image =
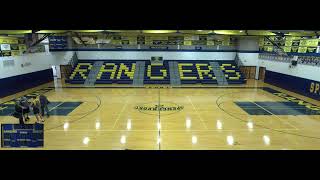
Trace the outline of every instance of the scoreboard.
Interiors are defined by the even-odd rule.
[[[43,142],[44,137],[44,133],[43,124],[1,124],[1,147],[4,148],[19,148],[28,147],[30,148],[43,147],[44,141]]]
[[[66,49],[68,45],[67,36],[49,36],[49,51],[53,51],[58,49],[62,50],[60,49]]]

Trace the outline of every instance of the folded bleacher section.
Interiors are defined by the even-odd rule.
[[[144,84],[170,84],[170,78],[168,61],[164,61],[163,63],[153,63],[152,65],[150,61],[146,61],[145,67]]]
[[[234,61],[218,61],[220,65],[220,67],[222,71],[225,75],[226,78],[228,82],[228,84],[242,84],[246,83],[246,79],[244,75],[239,69]]]

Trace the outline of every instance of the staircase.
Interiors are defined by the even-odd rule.
[[[136,68],[133,81],[133,85],[136,86],[143,86],[144,84],[144,78],[145,66],[145,62],[143,61],[137,61],[136,64]]]
[[[173,61],[169,61],[169,66],[170,80],[170,84],[173,86],[179,86],[181,85],[180,74],[179,76],[178,62]]]
[[[218,84],[219,85],[228,85],[228,83],[224,73],[222,71],[218,62],[210,62],[210,66],[214,69],[212,69],[216,77]]]
[[[76,65],[77,65],[78,61],[77,53],[75,52],[73,52],[73,54],[69,62],[67,63],[73,67]]]
[[[95,82],[96,82],[96,78],[100,70],[100,69],[104,62],[102,61],[98,61],[94,63],[92,68],[89,73],[87,78],[84,84],[86,86],[94,86]]]

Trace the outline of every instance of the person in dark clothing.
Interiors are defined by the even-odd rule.
[[[30,103],[29,103],[27,98],[24,96],[23,96],[20,101],[20,104],[23,108],[23,114],[25,121],[28,121],[30,119],[28,115],[30,112]]]
[[[33,112],[37,120],[37,124],[38,123],[44,122],[43,118],[40,113],[40,102],[38,97],[34,96],[33,98],[32,96],[31,108],[32,106]]]
[[[24,108],[20,105],[20,101],[16,101],[15,104],[15,113],[14,111],[13,116],[19,119],[19,123],[22,124],[24,124],[24,117],[23,112],[24,114],[23,109]]]
[[[43,118],[44,116],[44,111],[46,111],[47,116],[49,119],[50,113],[49,115],[48,104],[50,103],[46,96],[44,96],[43,94],[39,96],[39,98],[41,106],[41,114]]]

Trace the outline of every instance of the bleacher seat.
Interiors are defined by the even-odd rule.
[[[136,66],[135,61],[106,61],[101,67],[96,79],[96,84],[110,84],[114,83],[121,84],[132,84]]]
[[[215,76],[212,70],[212,68],[209,64],[208,62],[194,61],[192,62],[180,62],[179,61],[178,66],[180,77],[181,83],[184,84],[217,84],[217,81]]]
[[[242,84],[246,83],[246,79],[245,77],[241,72],[237,66],[234,61],[219,61],[220,67],[223,72],[224,73],[226,78],[228,82],[228,84]]]
[[[88,62],[79,62],[73,69],[71,74],[68,80],[66,80],[66,83],[77,84],[83,84],[87,78],[89,73],[92,68],[92,63]]]
[[[136,61],[129,61],[125,60],[121,61],[110,61],[108,60],[103,63],[97,76],[95,84],[133,84],[134,75],[136,68]],[[209,61],[178,61],[178,70],[180,78],[182,84],[218,84],[214,73]],[[149,61],[145,61],[144,84],[170,84],[169,61],[164,61],[163,64],[153,64]],[[245,76],[241,73],[239,69],[236,65],[234,61],[219,61],[220,67],[226,78],[229,84],[242,84],[246,83]],[[93,66],[93,62],[81,60],[75,67],[72,71],[72,73],[69,78],[64,82],[72,84],[83,84],[87,78]]]
[[[145,66],[144,80],[144,84],[170,84],[169,66],[167,61],[164,61],[162,65],[162,63],[151,64],[151,62],[150,61],[146,61]]]

